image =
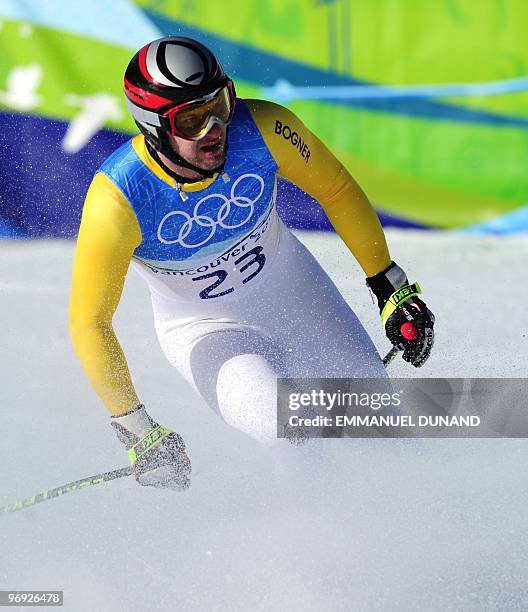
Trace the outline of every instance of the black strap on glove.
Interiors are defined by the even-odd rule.
[[[366,279],[367,284],[377,298],[382,320],[386,334],[393,345],[403,350],[403,359],[416,367],[422,366],[429,357],[434,341],[434,316],[423,301],[416,296],[421,293],[421,289],[417,282],[410,285],[404,271],[393,261],[388,268],[374,276]]]

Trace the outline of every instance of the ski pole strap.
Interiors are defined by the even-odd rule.
[[[402,303],[415,296],[421,293],[421,289],[418,283],[414,283],[405,285],[394,291],[385,304],[381,312],[381,317],[383,325],[385,326],[387,321],[394,312]]]
[[[132,465],[147,452],[162,442],[172,431],[171,429],[162,425],[159,425],[153,429],[131,448],[129,449],[128,454],[130,461]]]

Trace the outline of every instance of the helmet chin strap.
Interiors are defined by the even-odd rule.
[[[205,178],[212,178],[215,173],[221,173],[225,165],[225,161],[219,166],[210,170],[207,170],[196,166],[182,157],[172,149],[165,133],[162,133],[160,139],[160,146],[156,147],[152,143],[148,142],[158,153],[160,152],[169,159],[169,160],[178,165],[196,172]],[[226,134],[226,139],[225,150],[227,154],[227,131]],[[188,182],[192,182],[191,178]]]

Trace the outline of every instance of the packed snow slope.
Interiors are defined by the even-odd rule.
[[[0,589],[64,589],[66,611],[127,611],[132,610],[333,612],[337,611],[524,610],[528,607],[528,488],[526,484],[528,445],[524,440],[495,439],[467,440],[324,440],[313,448],[297,450],[296,463],[278,479],[274,467],[282,457],[227,426],[209,410],[166,362],[155,340],[148,291],[140,279],[130,272],[115,324],[142,400],[154,417],[183,434],[195,469],[192,487],[183,494],[140,487],[130,477],[73,493],[0,518]],[[70,345],[67,324],[69,282],[74,249],[72,242],[0,242],[0,279],[2,424],[0,506],[67,482],[128,464],[127,457],[109,425],[107,412],[90,388]],[[399,360],[389,367],[393,376],[454,377],[526,377],[528,358],[526,323],[528,241],[523,237],[499,238],[388,231],[392,255],[423,288],[425,299],[437,317],[437,340],[431,361],[418,372]],[[356,311],[383,354],[389,347],[358,265],[334,235],[301,234]]]

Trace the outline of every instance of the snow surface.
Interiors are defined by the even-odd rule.
[[[0,589],[64,589],[66,610],[273,611],[331,611],[525,610],[528,606],[528,493],[526,483],[527,445],[524,440],[323,440],[314,448],[296,451],[297,467],[279,483],[273,478],[273,463],[283,459],[225,424],[208,409],[165,360],[155,340],[148,291],[139,277],[130,273],[115,323],[140,395],[152,416],[183,434],[195,468],[193,484],[185,494],[139,487],[131,477],[101,485],[0,517]],[[0,488],[0,506],[55,486],[128,464],[126,456],[109,425],[107,413],[90,388],[70,345],[67,326],[69,282],[74,249],[72,242],[0,242],[0,314],[4,330],[0,366],[3,395]],[[526,376],[528,349],[525,327],[527,290],[525,276],[528,242],[523,236],[500,238],[388,230],[392,255],[424,289],[425,298],[437,317],[437,340],[432,360],[419,372],[399,360],[389,367],[393,376]],[[300,234],[338,284],[383,353],[389,348],[357,264],[334,235]]]

